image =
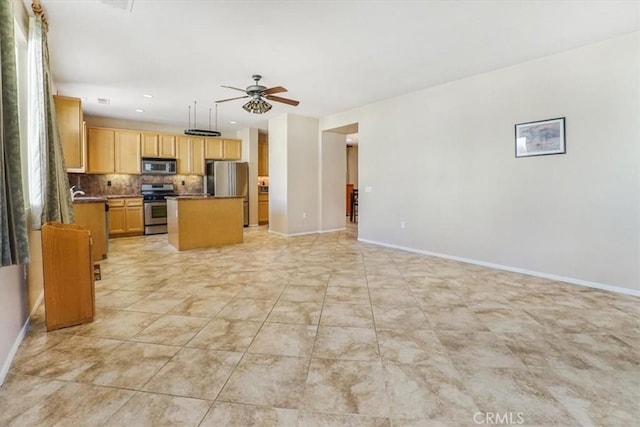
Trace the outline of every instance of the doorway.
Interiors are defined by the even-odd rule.
[[[328,130],[322,132],[322,215],[323,231],[346,230],[349,237],[357,239],[358,223],[361,212],[358,201],[359,154],[358,122]]]

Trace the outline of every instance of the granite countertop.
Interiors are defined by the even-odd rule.
[[[90,196],[86,197],[75,197],[73,201],[75,203],[99,203],[97,202],[103,203],[107,202],[107,197],[99,197],[101,196],[93,197]]]
[[[244,199],[244,196],[221,196],[201,195],[185,195],[181,196],[176,196],[166,197],[167,200],[193,200],[214,199]]]

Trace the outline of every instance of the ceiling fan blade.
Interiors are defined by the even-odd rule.
[[[221,87],[226,88],[237,90],[243,92],[247,93],[245,89],[242,89],[230,86],[222,85],[221,86]]]
[[[240,99],[247,98],[250,96],[246,95],[244,96],[243,96],[231,98],[220,100],[215,101],[215,103],[220,103],[235,100]]]
[[[278,93],[287,92],[287,89],[281,86],[277,86],[275,87],[269,88],[264,91],[263,93],[264,95],[268,95]]]
[[[266,98],[270,100],[287,104],[294,106],[295,106],[299,105],[299,101],[294,100],[286,98],[279,97],[277,96],[267,95]]]

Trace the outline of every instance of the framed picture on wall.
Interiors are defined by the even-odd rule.
[[[522,157],[558,154],[566,154],[565,117],[560,118],[517,124],[515,126],[515,158]]]

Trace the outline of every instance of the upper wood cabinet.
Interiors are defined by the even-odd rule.
[[[166,158],[176,158],[176,146],[175,135],[151,133],[143,132],[141,138],[141,157]]]
[[[224,159],[233,160],[240,160],[242,156],[242,140],[230,140],[226,139],[223,141],[224,149]]]
[[[224,147],[222,139],[212,138],[205,138],[205,159],[224,159]]]
[[[205,159],[241,160],[242,151],[242,141],[233,139],[205,138]]]
[[[177,174],[204,175],[204,159],[231,160],[240,160],[242,156],[242,141],[237,139],[206,138],[202,137],[138,131],[133,130],[87,127],[87,150],[88,156],[87,173],[98,174],[120,173],[125,174],[141,174],[141,161],[142,157],[157,158],[169,158],[177,160]]]
[[[107,174],[115,172],[115,133],[114,129],[94,128],[89,127],[87,130],[87,148],[88,156],[87,173],[94,174]]]
[[[143,132],[141,136],[141,157],[158,157],[159,149],[158,145],[159,139],[159,135],[156,133],[149,133]]]
[[[106,128],[93,128],[89,127],[87,130],[87,142],[88,162],[87,173],[98,174],[109,174],[113,173],[132,174],[141,174],[141,136],[140,132],[133,131],[117,130]]]
[[[165,134],[159,134],[159,157],[164,158],[176,158],[176,139],[175,135]]]
[[[86,149],[85,140],[83,132],[83,113],[80,99],[76,98],[54,95],[54,101],[59,133],[67,172],[82,173],[86,172]]]
[[[205,150],[205,142],[204,138],[192,138],[192,156],[191,173],[198,175],[204,175],[205,163],[205,158],[204,154]]]
[[[177,174],[189,174],[204,175],[204,163],[206,142],[205,144],[205,138],[184,136],[179,136],[176,138],[177,156]]]
[[[115,130],[115,173],[130,174],[141,174],[141,133],[136,131]]]
[[[269,168],[268,143],[263,141],[259,140],[258,147],[258,176],[269,176]]]

